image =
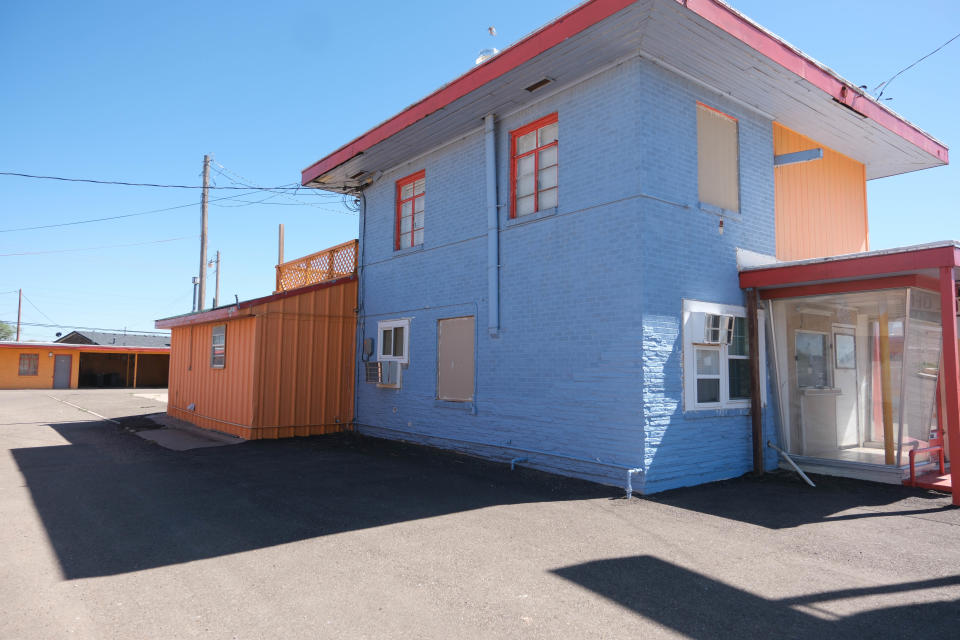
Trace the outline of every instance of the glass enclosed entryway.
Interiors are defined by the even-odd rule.
[[[826,460],[904,468],[908,463],[908,450],[926,447],[938,428],[937,404],[942,337],[939,294],[919,288],[906,288],[770,300],[769,307],[770,338],[774,345],[772,362],[781,417],[781,443],[793,455]],[[917,454],[917,463],[929,460],[926,454]]]

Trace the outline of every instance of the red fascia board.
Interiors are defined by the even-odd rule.
[[[946,246],[899,253],[853,257],[845,259],[753,270],[740,272],[740,288],[756,288],[761,289],[786,285],[811,283],[870,277],[879,275],[909,272],[946,266],[954,267],[960,265],[960,248]]]
[[[582,4],[483,63],[371,130],[343,146],[302,171],[302,184],[305,185],[362,152],[495,79],[504,75],[558,44],[633,4],[634,0],[591,0]]]
[[[763,299],[773,299],[792,298],[833,294],[915,287],[935,292],[939,292],[939,284],[936,279],[916,274],[896,276],[804,285],[761,290],[759,295]]]
[[[170,347],[144,347],[97,345],[81,345],[77,344],[71,345],[60,343],[53,344],[47,343],[37,343],[22,342],[18,343],[0,343],[0,348],[6,348],[24,351],[76,351],[90,353],[113,353],[166,354],[170,352]]]
[[[878,103],[865,96],[855,87],[845,82],[809,58],[772,35],[727,6],[712,0],[675,0],[688,9],[779,65],[801,77],[839,101],[944,162],[948,163],[948,149],[927,134]]]
[[[260,298],[243,301],[231,306],[218,308],[203,312],[189,314],[162,319],[155,321],[155,328],[168,328],[209,323],[241,317],[254,316],[253,307],[278,300],[301,295],[322,289],[346,283],[357,279],[356,273],[345,277],[274,294]]]

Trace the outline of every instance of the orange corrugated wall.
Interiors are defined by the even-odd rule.
[[[168,414],[200,426],[249,439],[272,438],[330,433],[349,429],[353,418],[357,281],[353,280],[258,305],[249,310],[252,316],[172,329]],[[209,364],[212,327],[226,323],[226,367],[213,370]],[[190,403],[196,404],[193,411],[186,409]]]
[[[256,317],[243,317],[220,322],[172,328],[171,335],[171,352],[168,395],[168,414],[200,426],[246,438],[253,437],[253,399],[256,344]],[[223,369],[210,368],[210,353],[213,327],[226,323],[226,363]],[[191,404],[196,405],[192,411],[186,408]]]
[[[859,252],[868,250],[868,233],[865,168],[862,164],[775,122],[773,126],[775,155],[823,147],[823,158],[815,161],[775,167],[776,237],[776,257],[783,260],[795,260]]]
[[[258,321],[258,346],[260,357],[258,395],[255,404],[255,422],[259,429],[259,437],[269,438],[330,433],[347,429],[352,421],[355,377],[355,353],[357,281],[351,281],[266,303],[254,308]]]

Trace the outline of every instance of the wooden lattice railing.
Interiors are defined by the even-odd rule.
[[[335,279],[355,273],[357,266],[358,240],[352,240],[347,242],[276,266],[276,293]]]

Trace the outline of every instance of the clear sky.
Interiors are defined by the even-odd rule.
[[[574,6],[573,1],[397,2],[350,3],[336,2],[37,2],[0,4],[0,171],[165,184],[199,184],[203,154],[208,153],[231,174],[212,173],[218,186],[237,180],[266,187],[297,183],[301,169],[469,69],[480,48],[504,47]],[[25,327],[24,339],[48,340],[77,326],[152,331],[154,319],[188,312],[199,261],[200,194],[195,191],[59,183],[0,176],[0,254],[85,250],[0,257],[0,320],[16,319],[16,288],[25,291],[24,323],[61,324],[63,328]],[[874,86],[960,32],[960,3],[955,0],[803,1],[738,0],[732,5],[858,85]],[[238,197],[211,204],[209,254],[222,250],[221,302],[267,295],[273,290],[277,224],[285,223],[288,260],[355,237],[358,221],[335,197],[213,191],[211,198]],[[957,207],[960,179],[956,165],[869,182],[871,249],[960,237]],[[895,80],[887,91],[888,105],[945,143],[958,145],[960,43],[959,39]],[[142,212],[181,205],[180,209],[110,221],[27,231],[9,229]]]

